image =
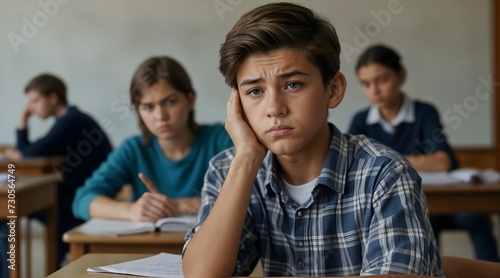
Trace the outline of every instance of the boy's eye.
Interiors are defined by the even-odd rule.
[[[301,84],[296,82],[292,82],[286,85],[287,89],[292,89],[290,90],[298,89],[301,85]]]
[[[249,90],[247,94],[255,96],[259,95],[263,92],[262,91],[261,89],[253,89]]]

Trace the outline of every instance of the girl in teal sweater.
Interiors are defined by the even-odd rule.
[[[168,57],[153,57],[142,63],[133,76],[130,89],[131,102],[139,115],[139,123],[143,136],[134,136],[128,139],[110,155],[77,192],[73,204],[73,212],[76,217],[87,220],[91,218],[126,219],[133,221],[155,221],[163,217],[168,217],[180,214],[196,214],[200,203],[200,195],[204,175],[211,157],[233,144],[222,125],[198,125],[194,119],[194,107],[196,95],[188,75],[179,63]],[[125,184],[133,185],[133,197],[128,203],[113,199]]]

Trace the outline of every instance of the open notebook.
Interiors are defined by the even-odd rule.
[[[419,172],[420,177],[421,175],[423,185],[436,185],[459,184],[482,183],[484,184],[493,183],[500,183],[500,173],[496,171],[491,169],[485,170],[481,170],[473,168],[461,168],[448,172]]]
[[[0,187],[5,186],[7,186],[7,183],[9,175],[8,173],[0,173]]]
[[[171,217],[159,219],[156,223],[148,222],[136,222],[117,220],[95,219],[91,219],[79,227],[79,232],[90,235],[103,236],[114,236],[134,234],[142,233],[153,232],[157,229],[163,232],[186,232],[196,224],[197,217],[190,215],[188,216],[183,216]]]
[[[120,274],[133,275],[145,277],[183,277],[182,268],[182,259],[181,255],[177,255],[165,253],[160,253],[160,254],[145,258],[121,263],[98,267],[88,268],[86,272],[97,273],[107,273]]]

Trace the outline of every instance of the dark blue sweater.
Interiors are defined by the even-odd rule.
[[[443,128],[440,122],[439,115],[436,109],[431,104],[415,101],[414,100],[415,122],[411,123],[402,123],[395,127],[395,132],[392,134],[385,132],[379,123],[369,125],[365,122],[368,115],[369,108],[357,113],[353,119],[348,133],[353,134],[364,134],[395,150],[404,155],[432,154],[438,151],[445,151],[449,156],[451,161],[452,169],[458,168],[458,163],[453,151],[447,142],[446,136],[443,132]]]
[[[60,263],[68,249],[68,246],[62,242],[62,234],[83,222],[72,215],[71,206],[77,188],[83,184],[86,178],[90,176],[95,169],[103,162],[111,151],[111,145],[106,135],[96,122],[89,116],[81,112],[75,107],[69,107],[64,115],[58,118],[46,136],[32,143],[28,141],[28,129],[17,130],[17,147],[22,153],[24,157],[47,156],[64,156],[64,161],[60,163],[54,163],[53,168],[62,174],[58,188],[58,208],[57,213],[58,223],[57,236],[58,242],[57,246],[58,252],[57,262]],[[43,217],[37,214],[32,216],[43,221]],[[56,248],[51,246],[46,248]]]
[[[111,145],[106,135],[97,123],[89,116],[81,112],[75,107],[71,106],[62,117],[58,118],[46,136],[43,137],[32,143],[28,141],[28,129],[17,130],[17,147],[22,153],[24,157],[47,156],[62,156],[66,159],[61,163],[54,163],[53,168],[59,170],[62,174],[62,178],[59,185],[59,208],[64,209],[71,210],[71,203],[77,187],[83,184],[86,178],[90,176],[95,169],[104,161],[111,150]]]

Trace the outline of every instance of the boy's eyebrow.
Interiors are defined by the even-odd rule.
[[[286,79],[297,75],[301,75],[308,76],[309,74],[296,70],[293,70],[293,71],[281,73],[276,76],[281,79]],[[257,79],[246,79],[241,82],[239,86],[242,87],[240,86],[255,84],[260,82],[264,79],[260,78],[255,78]]]
[[[309,74],[296,70],[294,70],[292,71],[283,73],[276,75],[281,79],[286,79],[297,75],[301,75],[308,76]]]
[[[260,82],[264,79],[260,78],[255,78],[257,79],[245,79],[241,82],[239,86],[241,87],[242,86],[255,84]]]

